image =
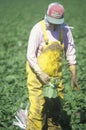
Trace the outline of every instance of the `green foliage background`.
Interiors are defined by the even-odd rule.
[[[30,31],[33,25],[37,22],[42,18],[43,18],[46,12],[47,6],[50,2],[55,2],[52,0],[0,0],[0,130],[19,130],[19,128],[18,127],[14,127],[12,123],[13,123],[14,117],[17,111],[21,108],[25,108],[28,101],[28,94],[26,84],[26,69],[25,71],[26,58],[27,44],[29,36]],[[75,41],[77,60],[77,74],[79,82],[80,90],[79,92],[76,92],[71,89],[70,84],[70,73],[68,69],[68,66],[66,66],[66,62],[62,63],[64,64],[63,71],[63,78],[65,89],[65,100],[64,109],[70,117],[70,123],[72,127],[73,130],[85,130],[86,128],[86,112],[85,114],[86,108],[86,91],[86,42],[86,19],[85,15],[86,11],[86,0],[59,0],[57,1],[64,5],[65,9],[65,20],[69,25],[74,27],[73,33]],[[66,119],[63,115],[63,119],[64,123]],[[67,130],[67,128],[64,128],[64,130]]]

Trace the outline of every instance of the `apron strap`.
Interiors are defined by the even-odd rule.
[[[41,23],[44,35],[44,40],[46,44],[48,44],[48,40],[49,42],[46,30],[46,27],[43,19],[42,21],[41,19],[40,23]],[[62,43],[61,44],[63,43],[63,33],[62,26],[60,26],[60,35],[58,40]]]
[[[42,21],[41,19],[40,23],[41,23],[44,35],[44,40],[47,45],[48,43],[48,38],[46,30],[46,27],[43,19]]]
[[[63,43],[63,33],[62,26],[60,26],[60,33],[59,40],[62,45]]]

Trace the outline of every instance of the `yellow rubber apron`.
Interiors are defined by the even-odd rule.
[[[47,37],[46,27],[44,23],[44,21],[39,22],[41,23],[44,34],[45,45],[44,46],[42,52],[38,58],[38,61],[39,65],[43,71],[49,75],[51,77],[55,77],[59,79],[60,80],[57,91],[58,91],[58,95],[62,98],[63,98],[63,94],[62,89],[63,91],[62,80],[62,60],[63,56],[64,44],[60,43],[62,42],[62,32],[61,32],[62,30],[60,29],[60,36],[58,41],[55,41],[51,42],[53,41],[48,41],[48,35]]]

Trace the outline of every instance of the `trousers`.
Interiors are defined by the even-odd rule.
[[[27,120],[26,130],[62,130],[62,129],[58,122],[59,122],[59,117],[61,109],[61,103],[59,99],[60,99],[59,97],[55,99],[49,99],[44,97],[42,91],[43,84],[42,84],[40,80],[29,65],[28,66],[28,62],[26,67],[27,73],[27,83],[28,91],[29,95],[30,107],[28,115]]]

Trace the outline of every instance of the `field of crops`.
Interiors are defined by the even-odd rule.
[[[0,130],[20,130],[20,128],[15,126],[13,126],[13,122],[15,119],[16,111],[17,111],[21,108],[25,108],[28,102],[28,94],[26,84],[26,72],[25,68],[26,58],[27,44],[30,31],[33,25],[37,22],[42,18],[43,18],[46,12],[47,6],[50,2],[53,2],[53,0],[4,0],[0,0]],[[69,25],[74,27],[73,32],[75,43],[77,54],[76,52],[77,58],[77,74],[80,88],[81,89],[77,92],[71,89],[70,84],[70,73],[67,66],[65,61],[64,60],[63,67],[63,81],[65,89],[64,110],[64,111],[61,118],[63,125],[63,130],[69,130],[71,129],[67,127],[69,122],[73,130],[86,130],[86,76],[86,42],[86,19],[85,15],[86,11],[86,0],[59,0],[59,2],[63,4],[65,8],[65,20]]]

